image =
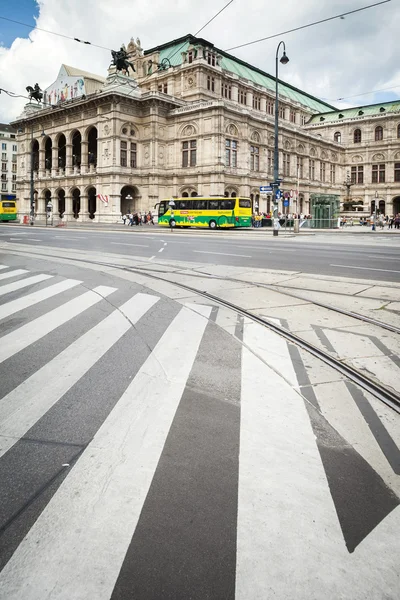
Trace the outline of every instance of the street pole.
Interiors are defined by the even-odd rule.
[[[375,195],[375,216],[374,225],[375,231],[377,231],[377,227],[378,211],[378,193],[376,190]]]
[[[278,139],[279,131],[279,112],[278,89],[278,55],[280,46],[283,45],[283,54],[280,60],[281,64],[286,64],[290,61],[286,55],[285,43],[281,41],[278,45],[276,52],[276,68],[275,79],[276,83],[275,96],[275,129],[274,152],[274,177],[273,190],[274,194],[273,199],[274,206],[273,207],[273,235],[277,237],[279,228],[278,211],[278,203],[277,192],[280,184],[279,179],[279,143]]]
[[[33,141],[33,124],[31,124],[31,163],[30,168],[31,166],[30,175],[30,225],[33,226],[34,224],[34,215],[35,211],[34,200],[34,167],[33,160],[34,162]]]

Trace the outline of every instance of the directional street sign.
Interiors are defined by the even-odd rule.
[[[281,199],[282,197],[282,192],[279,188],[278,190],[276,190],[275,196],[277,200]]]
[[[263,186],[260,186],[260,193],[267,193],[272,192],[272,188],[273,189],[271,185],[267,185]]]
[[[289,203],[289,199],[284,199],[283,204],[284,207],[289,207],[290,201]]]

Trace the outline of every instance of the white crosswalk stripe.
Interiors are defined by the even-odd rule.
[[[16,270],[3,273],[0,274],[0,281],[6,279],[19,276],[24,274],[28,273],[28,271],[24,269],[16,269]]]
[[[93,291],[89,291],[69,301],[53,310],[10,333],[0,338],[1,345],[0,350],[0,363],[14,355],[31,344],[37,341],[61,325],[66,323],[70,320],[96,304],[116,290],[115,288],[104,286],[98,286]]]
[[[137,294],[72,344],[65,350],[7,395],[0,400],[0,419],[1,427],[0,456],[10,449],[46,412],[129,330],[159,299],[153,296],[144,294]]]
[[[44,588],[51,591],[51,600],[65,600],[78,597],[82,600],[109,600],[136,525],[164,444],[207,323],[207,318],[186,308],[182,308],[113,410],[58,492],[43,512],[4,569],[0,577],[0,586],[8,600],[34,600],[43,600]],[[170,357],[176,353],[180,357],[178,370]]]
[[[237,325],[236,314],[225,309],[215,316],[217,325],[209,320],[213,306],[181,300],[179,304],[152,294],[136,293],[130,281],[124,290],[102,285],[72,292],[78,296],[66,301],[62,296],[83,282],[69,278],[49,285],[50,274],[25,275],[30,272],[15,268],[0,284],[0,297],[22,289],[20,297],[0,305],[0,320],[19,313],[18,326],[0,338],[0,365],[5,387],[0,402],[0,480],[7,484],[0,488],[0,530],[12,552],[0,546],[0,597],[9,600],[109,600],[113,598],[210,597],[262,600],[270,596],[278,600],[319,598],[322,588],[327,597],[371,598],[390,597],[398,581],[395,531],[400,521],[400,507],[387,514],[351,555],[347,550],[329,475],[320,450],[320,435],[307,409],[297,363],[288,343],[276,334],[245,318]],[[384,463],[376,441],[371,451],[371,434],[343,381],[327,384],[316,393],[322,415],[379,471],[385,470],[385,482],[397,491],[389,462]],[[169,532],[187,527],[186,533],[199,547],[191,557],[202,578],[207,579],[207,561],[216,561],[218,579],[230,575],[232,583],[229,594],[198,590],[191,572],[180,561],[186,550],[171,548],[168,557],[159,545],[162,573],[157,572],[158,563],[151,564],[160,524]],[[64,328],[93,307],[94,325],[58,351],[55,347]],[[143,545],[142,531],[148,540],[142,588],[129,595],[127,582]],[[32,344],[40,340],[52,350],[49,360],[24,376],[24,351],[31,358]],[[215,512],[213,524],[223,522],[230,535],[220,537],[229,554],[220,557],[207,514],[213,516],[214,504],[221,512]],[[62,304],[29,322],[29,306],[47,302],[57,294]],[[181,589],[175,590],[167,578],[175,570],[185,573]],[[381,547],[390,549],[382,562],[370,556]],[[198,494],[207,504],[203,513],[192,506]],[[114,293],[109,305],[95,306]],[[37,285],[34,292],[23,291],[30,285]],[[60,327],[60,335],[45,337]],[[243,331],[242,343],[235,337]]]
[[[4,265],[0,265],[0,270],[4,270],[5,269],[9,267],[5,265]]]
[[[38,274],[9,284],[4,285],[0,287],[0,296],[5,295],[11,292],[19,290],[24,288],[41,282],[50,279],[54,277],[53,275],[42,274]]]
[[[67,279],[62,281],[41,290],[37,291],[4,304],[0,306],[0,320],[51,297],[57,295],[82,283],[81,281],[71,279]]]

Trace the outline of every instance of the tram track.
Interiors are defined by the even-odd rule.
[[[140,268],[118,265],[110,263],[77,259],[72,260],[85,262],[141,275],[153,280],[162,281],[208,299],[243,316],[248,318],[274,332],[288,341],[304,350],[346,377],[351,381],[399,414],[400,414],[400,394],[387,388],[358,370],[332,355],[284,328],[250,311],[206,291],[156,275]],[[355,313],[349,315],[379,326],[386,326],[386,324]],[[346,311],[339,310],[340,314],[346,314]],[[395,332],[400,333],[399,328],[394,328]],[[245,281],[232,279],[243,284]],[[222,278],[227,281],[233,278]]]
[[[396,391],[388,388],[372,378],[367,376],[354,367],[345,363],[342,359],[334,357],[328,352],[318,347],[286,329],[246,309],[218,296],[186,284],[168,279],[166,271],[152,269],[151,273],[144,267],[134,267],[107,262],[91,260],[74,257],[65,257],[68,261],[118,270],[143,276],[149,279],[166,283],[187,291],[192,294],[201,296],[235,312],[263,326],[277,334],[289,342],[304,350],[347,378],[351,381],[399,414],[400,414],[400,394]],[[395,333],[400,333],[398,328],[362,315],[327,305],[287,292],[280,292],[279,286],[250,282],[228,277],[222,277],[197,271],[196,276],[225,281],[231,281],[243,284],[249,284],[288,295],[353,318],[388,330]],[[157,271],[165,276],[156,275]],[[41,256],[38,252],[35,256]],[[187,272],[181,274],[187,276]],[[43,259],[48,257],[44,254]],[[175,271],[176,276],[180,273]]]

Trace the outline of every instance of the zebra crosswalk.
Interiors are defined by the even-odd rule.
[[[6,600],[43,600],[213,599],[318,598],[322,595],[352,599],[394,598],[399,582],[395,548],[400,517],[398,496],[394,493],[395,463],[392,478],[378,475],[386,458],[364,422],[362,456],[342,437],[347,431],[357,443],[357,427],[342,427],[339,416],[334,430],[322,415],[333,412],[332,397],[318,408],[303,398],[304,362],[283,339],[246,319],[236,323],[236,314],[212,306],[171,299],[135,285],[112,279],[88,282],[80,271],[76,279],[0,265],[0,326],[0,598]],[[369,434],[380,460],[367,460]],[[358,522],[348,497],[359,502],[357,509],[365,517]],[[376,556],[378,548],[389,548],[383,559]]]

